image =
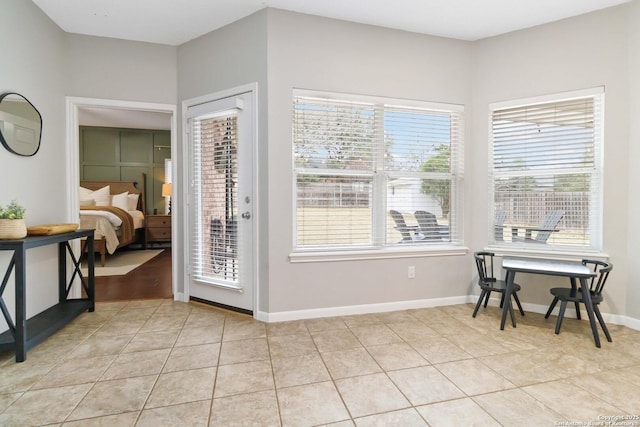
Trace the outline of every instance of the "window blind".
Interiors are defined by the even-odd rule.
[[[212,280],[237,281],[238,265],[235,261],[237,250],[237,210],[238,204],[237,187],[237,113],[228,113],[223,116],[213,117],[198,117],[190,119],[193,156],[193,179],[195,226],[192,230],[192,270],[196,279],[205,281]]]
[[[491,163],[494,203],[494,218],[500,217],[505,218],[501,234],[495,229],[495,240],[500,241],[537,244],[543,243],[549,247],[579,247],[596,249],[600,245],[602,185],[601,181],[602,161],[602,121],[603,95],[597,93],[533,103],[492,109],[491,121],[492,137],[492,153]],[[494,234],[494,223],[489,228]]]
[[[457,197],[461,172],[462,111],[451,111],[389,103],[368,97],[347,98],[293,95],[293,149],[296,192],[294,243],[297,249],[332,248],[341,249],[375,247],[402,244],[430,244],[459,242],[459,229],[456,224],[461,206]],[[437,224],[430,223],[429,230],[421,229],[414,211],[425,211],[436,215]],[[406,223],[402,229],[391,214],[391,210],[399,212]]]

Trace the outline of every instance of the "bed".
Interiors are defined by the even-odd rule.
[[[100,253],[100,262],[103,267],[106,262],[106,253],[112,254],[118,249],[136,243],[142,244],[143,249],[146,249],[144,236],[145,188],[145,174],[142,174],[140,184],[134,181],[80,181],[80,229],[94,229],[95,252]]]

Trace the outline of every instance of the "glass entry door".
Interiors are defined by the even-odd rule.
[[[191,158],[190,238],[190,273],[189,296],[247,311],[253,311],[254,299],[253,260],[253,201],[252,176],[253,130],[252,92],[198,105],[188,109],[188,128]]]

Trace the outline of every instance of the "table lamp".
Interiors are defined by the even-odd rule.
[[[161,192],[163,197],[169,197],[168,214],[171,214],[171,204],[172,184],[170,183],[164,183],[163,185],[162,183],[162,188]]]

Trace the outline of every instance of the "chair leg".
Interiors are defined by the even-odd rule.
[[[484,306],[486,309],[491,293],[491,291],[485,291],[485,295]]]
[[[481,306],[483,298],[485,297],[486,291],[484,290],[482,290],[475,307],[473,312],[472,317],[475,318],[479,308]]]
[[[555,331],[556,334],[559,334],[562,325],[563,319],[565,313],[567,302],[568,301],[561,301],[561,303],[557,321]]]
[[[545,319],[548,319],[556,305],[558,301],[558,298],[556,297],[555,296],[548,310],[545,315]]]
[[[612,340],[608,330],[605,324],[600,311],[598,307],[598,305],[594,305],[594,312],[603,330],[608,341],[608,342],[612,342]]]
[[[505,293],[501,293],[501,298],[499,307],[502,308],[503,308],[505,297]]]
[[[526,315],[525,314],[523,310],[522,306],[518,297],[516,293],[513,293],[513,297],[515,301],[522,316]]]
[[[578,320],[581,320],[581,315],[580,311],[579,302],[575,302],[576,316]]]

